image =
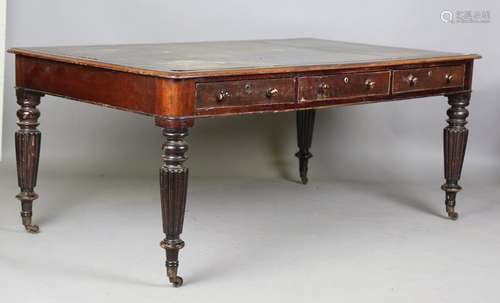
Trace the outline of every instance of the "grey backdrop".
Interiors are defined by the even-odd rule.
[[[163,272],[164,254],[157,245],[162,236],[157,173],[160,154],[160,133],[151,118],[51,97],[44,98],[41,108],[42,152],[34,220],[43,230],[36,238],[25,233],[20,225],[13,147],[16,105],[14,95],[13,55],[7,56],[4,119],[4,160],[0,165],[0,259],[2,295],[9,302],[89,302],[163,302],[235,301],[320,302],[475,302],[498,302],[499,242],[500,192],[500,140],[497,129],[500,106],[498,98],[499,70],[498,20],[500,12],[498,1],[323,1],[239,1],[13,0],[8,2],[7,46],[161,42],[313,36],[321,38],[461,52],[477,52],[485,57],[475,65],[474,90],[470,113],[470,139],[462,181],[465,190],[458,197],[459,221],[444,220],[444,195],[439,188],[443,181],[442,130],[445,125],[447,103],[443,97],[323,110],[318,112],[309,183],[306,187],[283,179],[298,180],[294,113],[199,120],[190,135],[190,187],[183,237],[187,244],[181,253],[180,273],[186,280],[182,289],[168,288]],[[439,15],[444,10],[490,10],[490,24],[444,24]]]
[[[298,37],[304,36],[378,44],[481,54],[485,57],[475,65],[474,84],[469,127],[471,134],[464,174],[466,183],[468,175],[497,176],[500,144],[497,126],[500,109],[498,88],[499,80],[498,28],[499,4],[495,1],[475,1],[473,6],[467,1],[371,1],[188,1],[163,1],[159,0],[117,1],[16,0],[8,2],[7,22],[7,47],[83,44],[143,43],[185,41]],[[445,125],[446,100],[442,96],[412,101],[322,110],[318,113],[312,149],[311,178],[332,178],[376,182],[391,180],[416,181],[435,177],[437,189],[442,177],[442,129]],[[80,174],[155,175],[159,161],[161,137],[151,118],[50,97],[44,98],[41,107],[41,129],[43,133],[41,172],[65,170]],[[188,139],[191,145],[189,165],[193,176],[241,176],[297,178],[295,126],[295,113],[199,120]],[[3,152],[5,164],[13,161],[13,133],[15,129],[14,56],[8,54],[6,65]],[[446,10],[489,10],[492,17],[489,24],[445,24],[440,19],[440,12]]]

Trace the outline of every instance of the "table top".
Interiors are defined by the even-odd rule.
[[[309,38],[292,39],[260,40],[213,42],[112,45],[44,47],[15,48],[8,51],[17,54],[51,60],[87,65],[121,71],[171,78],[186,78],[225,75],[236,75],[309,71],[330,68],[342,68],[354,66],[371,66],[410,63],[420,63],[481,58],[477,54],[463,54],[353,43]]]

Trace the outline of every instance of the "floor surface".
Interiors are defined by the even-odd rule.
[[[39,182],[40,199],[35,206],[35,222],[42,227],[39,235],[26,234],[19,223],[19,205],[13,197],[17,192],[15,173],[11,165],[2,167],[0,194],[0,268],[1,302],[170,302],[468,302],[498,302],[498,283],[500,279],[500,209],[498,184],[474,184],[459,195],[460,219],[455,222],[444,218],[443,195],[438,184],[386,184],[314,180],[305,186],[288,180],[249,178],[192,178],[183,235],[186,245],[181,254],[180,274],[186,282],[181,289],[172,288],[167,282],[164,269],[164,254],[158,243],[162,238],[158,187],[156,178],[134,178],[110,176],[46,175]]]

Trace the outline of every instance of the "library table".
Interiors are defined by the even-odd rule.
[[[361,44],[308,38],[294,39],[184,43],[16,48],[8,50],[16,55],[16,84],[18,128],[15,135],[18,182],[21,191],[16,197],[21,203],[22,222],[28,232],[38,233],[39,227],[32,223],[32,202],[39,197],[35,192],[40,150],[41,132],[37,130],[41,97],[46,94],[151,116],[157,126],[161,127],[165,140],[162,146],[162,163],[159,172],[164,239],[160,246],[166,250],[167,277],[174,286],[181,286],[184,280],[177,274],[179,250],[185,246],[181,238],[187,193],[188,169],[184,164],[188,147],[185,139],[196,118],[296,111],[299,167],[301,182],[306,183],[316,109],[330,107],[409,99],[438,95],[446,96],[449,104],[447,125],[444,129],[444,184],[446,212],[451,219],[459,217],[455,209],[456,195],[461,189],[459,182],[468,135],[466,127],[472,82],[473,61],[481,56],[473,54],[462,54]]]

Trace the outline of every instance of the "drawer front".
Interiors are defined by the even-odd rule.
[[[384,71],[380,72],[356,73],[347,73],[323,76],[300,77],[298,81],[298,97],[299,101],[311,101],[329,99],[341,98],[358,97],[380,95],[389,95],[390,79],[390,71]]]
[[[445,88],[460,87],[464,86],[465,65],[459,65],[457,66],[444,66],[427,68],[423,68],[400,70],[395,70],[393,73],[393,84],[392,93],[401,93],[426,90],[432,90]]]
[[[216,82],[204,83],[198,83],[196,87],[196,93],[197,107],[202,108],[235,106],[264,104],[287,103],[295,103],[295,80],[292,78],[279,78],[277,79],[269,79]]]

